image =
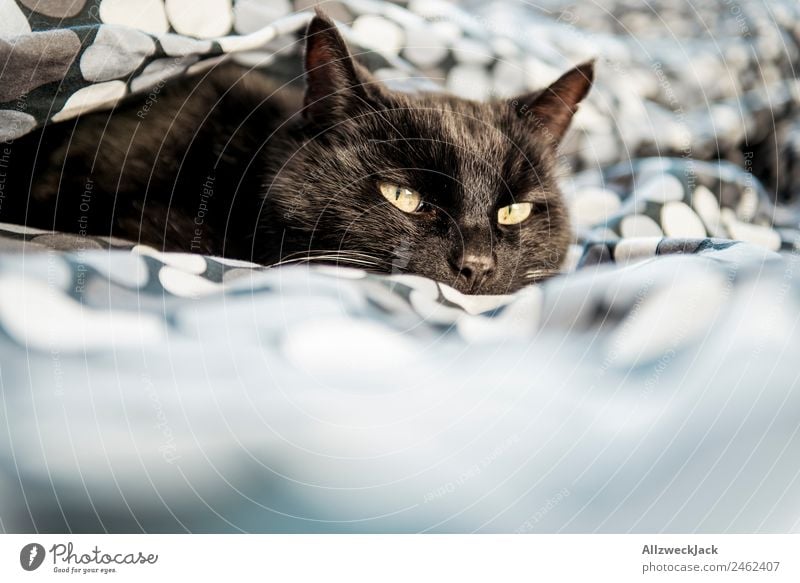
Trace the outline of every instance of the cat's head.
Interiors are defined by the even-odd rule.
[[[443,282],[465,293],[507,294],[556,271],[563,261],[571,238],[567,210],[556,183],[556,150],[577,107],[592,85],[593,69],[591,62],[571,70],[544,90],[511,99],[482,103],[437,93],[410,94],[390,91],[354,59],[331,20],[318,13],[308,28],[305,58],[307,87],[298,147],[274,179],[270,191],[296,193],[289,198],[272,197],[272,204],[280,216],[286,217],[283,258],[308,256],[380,272],[417,274]]]

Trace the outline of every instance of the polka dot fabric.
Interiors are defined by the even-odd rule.
[[[799,104],[793,72],[798,56],[800,7],[790,0],[772,3],[767,11],[761,0],[743,0],[716,10],[714,1],[683,10],[667,2],[646,5],[620,0],[605,3],[602,10],[594,4],[552,0],[537,6],[509,1],[447,3],[409,0],[400,2],[346,0],[323,3],[329,14],[347,26],[346,35],[380,77],[413,86],[437,87],[474,99],[508,96],[547,85],[571,64],[590,58],[599,59],[598,87],[575,121],[578,129],[564,149],[579,168],[610,164],[641,155],[677,155],[706,160],[720,156],[742,166],[746,141],[762,162],[758,170],[768,187],[787,200],[797,191],[796,170],[800,134],[796,121]],[[313,2],[302,0],[143,0],[135,3],[122,0],[6,0],[0,6],[0,39],[5,39],[0,109],[17,111],[3,118],[26,116],[10,135],[19,135],[59,114],[71,94],[91,84],[117,79],[126,83],[126,92],[146,90],[153,81],[133,83],[151,61],[180,54],[205,59],[225,53],[248,53],[247,62],[267,67],[277,59],[286,60],[299,73],[297,37],[307,23]],[[122,96],[98,93],[85,100],[88,107],[103,107]],[[789,180],[778,180],[776,166],[767,163],[771,157],[790,162]],[[31,80],[15,74],[32,58],[38,59]],[[170,77],[186,73],[187,65],[171,70]],[[60,79],[62,84],[37,91],[37,87]],[[57,119],[65,119],[79,110],[66,110]]]
[[[579,113],[564,148],[566,162],[581,171],[564,179],[563,187],[571,204],[575,237],[564,272],[604,263],[639,261],[663,254],[707,252],[729,239],[773,252],[791,253],[798,248],[798,214],[754,176],[754,152],[743,147],[740,124],[751,135],[767,104],[771,105],[783,163],[793,169],[791,142],[796,139],[796,93],[782,91],[782,81],[795,53],[770,49],[777,38],[797,38],[794,3],[779,4],[770,27],[756,17],[749,36],[765,49],[759,65],[776,82],[758,96],[759,81],[744,74],[754,63],[734,34],[722,34],[726,59],[716,59],[707,42],[692,43],[693,74],[681,69],[673,49],[658,42],[651,22],[624,1],[617,0],[606,13],[558,2],[525,11],[512,1],[458,6],[446,3],[341,1],[325,3],[325,9],[340,22],[350,44],[379,78],[400,90],[445,90],[476,99],[496,98],[538,88],[555,79],[570,64],[589,57],[600,58],[597,86]],[[144,92],[226,53],[289,79],[300,72],[299,39],[310,17],[309,2],[245,0],[146,0],[134,3],[117,0],[33,1],[5,2],[1,49],[7,58],[0,85],[0,138],[13,139],[48,121],[62,121],[99,107],[107,107],[132,92]],[[668,26],[680,40],[697,30],[697,16],[664,6]],[[714,71],[738,76],[738,83],[709,86],[704,79]],[[722,32],[745,26],[730,14],[714,14]],[[32,237],[31,249],[43,248],[55,240],[68,247],[69,234],[54,238]],[[644,46],[651,59],[645,71],[635,44]],[[708,162],[709,140],[716,142],[715,155],[730,159]],[[166,291],[181,285],[175,274],[166,276]],[[4,239],[6,249],[19,248],[19,236]],[[683,112],[683,102],[709,105]],[[658,152],[658,159],[632,156]],[[699,16],[713,16],[701,6]]]
[[[598,82],[562,149],[567,163],[579,171],[563,178],[576,233],[563,274],[506,296],[465,296],[442,284],[406,274],[378,275],[324,266],[272,268],[200,255],[164,253],[132,242],[0,225],[0,526],[8,532],[799,532],[797,448],[800,247],[798,193],[798,5],[794,2],[602,2],[471,0],[461,2],[353,0],[323,3],[374,74],[400,90],[446,90],[479,100],[539,88],[580,59],[598,57]],[[224,54],[288,79],[300,73],[298,38],[308,21],[311,0],[0,0],[0,139],[12,139],[50,121],[65,120],[207,66]]]
[[[716,532],[726,529],[796,532],[797,463],[783,455],[796,433],[800,391],[796,390],[800,262],[749,244],[719,239],[631,238],[587,246],[583,269],[507,296],[467,296],[423,278],[404,275],[377,277],[357,270],[293,267],[271,269],[196,255],[164,253],[114,240],[84,239],[4,225],[7,240],[26,241],[20,252],[0,254],[0,343],[4,402],[0,443],[1,514],[5,528],[14,532],[541,532]],[[641,504],[681,506],[698,482],[705,488],[693,512],[641,513]],[[543,520],[525,520],[565,486],[571,494]],[[472,466],[481,468],[476,481],[436,494]],[[747,513],[705,514],[720,496]],[[742,471],[760,478],[732,482],[730,476]],[[623,461],[589,465],[585,462],[598,456]],[[761,493],[778,487],[780,499]],[[497,485],[503,496],[484,496]],[[693,456],[702,442],[705,455]]]

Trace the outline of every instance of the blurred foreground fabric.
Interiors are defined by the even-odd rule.
[[[592,56],[600,58],[599,82],[565,147],[565,162],[581,170],[563,179],[575,223],[575,242],[563,274],[509,296],[467,297],[435,282],[398,273],[387,277],[328,267],[267,268],[218,258],[163,253],[129,242],[0,225],[0,529],[7,532],[421,532],[796,532],[800,530],[800,283],[800,216],[797,205],[797,4],[705,2],[694,11],[663,2],[658,17],[618,2],[590,5],[546,2],[535,12],[509,0],[472,6],[468,13],[446,2],[393,3],[361,0],[328,4],[380,77],[405,90],[434,87],[481,99],[543,86],[571,63]],[[137,5],[107,0],[65,3],[0,2],[3,68],[0,125],[4,139],[111,102],[134,90],[156,95],[168,77],[200,71],[227,52],[290,81],[299,71],[297,36],[309,18],[291,2],[145,2]],[[31,66],[46,54],[48,67]]]
[[[698,254],[665,256],[621,266],[599,265],[525,289],[514,296],[468,297],[424,279],[402,275],[381,277],[330,268],[289,267],[267,270],[196,256],[159,254],[148,249],[7,255],[0,260],[0,427],[0,518],[6,531],[473,532],[626,532],[630,531],[789,532],[800,529],[798,349],[800,342],[800,263],[795,255],[780,259],[750,245],[711,242]]]

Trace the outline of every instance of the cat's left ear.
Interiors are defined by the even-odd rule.
[[[368,72],[353,59],[343,39],[332,20],[317,8],[316,14],[310,23],[306,34],[305,73],[307,86],[304,103],[304,116],[318,121],[338,119],[347,114],[348,107],[368,99],[370,91],[370,85],[374,82]]]
[[[516,98],[511,102],[519,115],[524,118],[531,118],[536,128],[540,129],[553,146],[557,147],[567,130],[574,114],[577,110],[579,104],[588,93],[592,85],[594,77],[594,61],[588,61],[570,70],[545,89]]]

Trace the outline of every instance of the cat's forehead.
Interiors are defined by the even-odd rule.
[[[501,178],[508,173],[523,174],[530,172],[541,175],[548,171],[546,149],[536,139],[533,128],[528,128],[525,123],[519,120],[508,102],[483,103],[461,99],[443,94],[429,94],[416,98],[397,110],[398,118],[395,126],[405,132],[404,139],[421,139],[439,159],[446,158],[459,161],[459,177],[468,181],[471,173],[476,178],[484,180],[491,174]]]
[[[507,125],[504,113],[497,105],[464,100],[441,94],[424,94],[408,101],[400,111],[402,115],[408,123],[406,127],[411,131],[427,134],[432,137],[467,150],[475,150],[483,154],[502,154],[509,148],[509,137],[505,130]]]
[[[411,187],[427,192],[447,190],[457,200],[470,201],[469,209],[484,215],[497,203],[499,198],[535,188],[547,174],[545,160],[532,140],[527,139],[524,124],[514,118],[514,112],[507,103],[484,103],[465,100],[441,94],[421,94],[413,96],[395,96],[382,107],[371,108],[348,120],[343,140],[339,141],[335,151],[346,168],[360,169],[364,175],[377,174],[400,181],[407,181]]]
[[[518,148],[505,130],[507,123],[500,111],[488,104],[467,101],[436,94],[402,98],[393,102],[391,106],[371,116],[370,128],[363,128],[374,137],[403,146],[395,151],[402,158],[396,162],[405,162],[449,174],[456,179],[467,180],[471,172],[484,179],[487,175],[500,172]]]

